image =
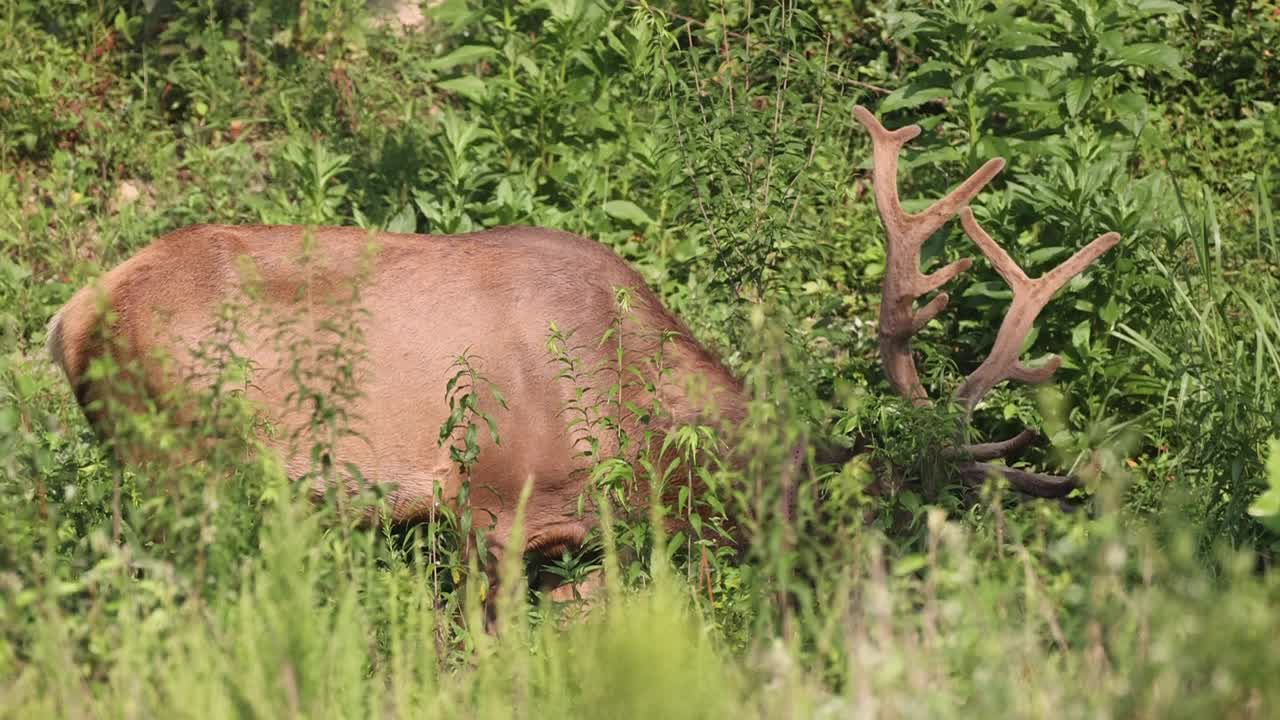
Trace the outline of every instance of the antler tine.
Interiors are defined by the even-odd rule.
[[[902,237],[903,231],[908,224],[908,219],[900,204],[896,181],[899,153],[905,144],[919,135],[922,129],[917,125],[909,125],[894,131],[887,130],[872,113],[858,104],[853,110],[854,117],[868,130],[872,140],[873,164],[873,191],[877,206],[887,231],[892,236]]]
[[[1029,429],[1024,429],[1018,435],[1003,441],[965,445],[959,448],[949,448],[943,452],[947,458],[980,461],[1006,457],[1019,451],[1026,447],[1036,440],[1040,436],[1036,431]]]
[[[854,107],[854,115],[871,135],[873,146],[873,193],[887,232],[897,242],[916,249],[973,199],[1005,166],[1003,158],[992,158],[948,194],[920,213],[908,214],[901,207],[897,186],[898,155],[905,144],[919,135],[922,129],[917,125],[909,125],[894,131],[887,130],[871,112],[861,105]]]
[[[1028,495],[1045,498],[1062,498],[1081,485],[1076,477],[1037,473],[1004,465],[992,464],[984,461],[1007,457],[1027,447],[1040,436],[1035,430],[1025,429],[1017,435],[1004,441],[968,445],[944,450],[944,457],[963,461],[959,468],[960,476],[971,484],[981,484],[993,473],[1006,479],[1013,488]]]
[[[997,272],[1017,295],[1019,291],[1032,282],[1007,252],[994,241],[977,222],[971,208],[965,207],[959,213],[963,230],[979,248],[982,253],[991,263]]]
[[[964,479],[975,484],[983,483],[991,473],[1000,475],[1007,479],[1012,487],[1026,494],[1042,498],[1062,498],[1081,485],[1077,479],[1070,476],[1061,476],[1030,472],[1022,469],[982,462],[973,462],[960,467],[960,473]]]
[[[969,208],[960,211],[962,228],[988,259],[1013,291],[1013,301],[1001,324],[991,352],[976,370],[956,389],[955,398],[964,408],[967,416],[990,389],[1004,380],[1011,379],[1029,383],[1041,383],[1047,381],[1060,365],[1060,358],[1051,355],[1042,365],[1032,368],[1023,365],[1018,359],[1024,342],[1041,310],[1059,289],[1119,242],[1120,236],[1113,232],[1100,236],[1052,270],[1037,279],[1029,278],[1010,256],[980,227]]]
[[[887,377],[901,395],[919,405],[928,404],[928,398],[920,381],[911,353],[910,338],[945,308],[950,296],[942,292],[915,312],[912,307],[918,298],[937,289],[971,266],[969,258],[956,261],[928,275],[921,273],[919,253],[924,242],[974,197],[1004,168],[1004,160],[997,158],[989,161],[952,191],[921,213],[909,214],[902,209],[897,188],[897,173],[899,154],[906,143],[920,134],[919,126],[911,125],[892,131],[886,129],[870,111],[859,105],[853,111],[855,117],[868,131],[872,140],[873,168],[873,192],[886,234],[886,263],[880,314],[880,353]]]

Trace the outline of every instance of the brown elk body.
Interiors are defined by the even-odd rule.
[[[147,394],[159,399],[191,363],[190,348],[206,336],[221,303],[242,297],[244,258],[254,267],[257,312],[297,318],[302,334],[321,335],[336,306],[323,301],[356,281],[370,239],[379,247],[362,279],[363,334],[367,360],[352,414],[354,435],[342,439],[336,452],[372,482],[393,486],[388,502],[393,521],[411,521],[429,516],[437,486],[446,500],[455,497],[463,478],[437,437],[449,411],[443,396],[454,358],[467,349],[482,360],[482,372],[507,398],[507,410],[490,401],[479,409],[493,416],[503,431],[500,447],[481,435],[470,500],[478,515],[494,518],[489,541],[505,546],[519,493],[530,479],[534,487],[526,510],[524,551],[554,553],[581,543],[593,521],[576,511],[590,462],[564,415],[579,388],[564,379],[546,347],[550,322],[575,334],[579,358],[587,368],[616,366],[620,341],[623,367],[644,367],[659,347],[658,335],[673,337],[662,353],[669,380],[655,383],[657,397],[629,397],[640,406],[655,398],[666,411],[666,425],[716,417],[730,426],[743,419],[747,399],[742,386],[686,329],[618,256],[594,241],[563,232],[530,228],[505,228],[459,236],[372,234],[359,229],[264,226],[196,226],[164,236],[75,296],[50,322],[49,348],[88,411],[107,389],[85,377],[89,362],[107,351],[95,328],[109,309],[111,346],[141,364]],[[1103,235],[1042,278],[1031,280],[979,226],[966,205],[1003,168],[1003,160],[991,160],[957,189],[920,214],[909,215],[899,205],[896,183],[897,158],[904,144],[920,132],[915,125],[890,132],[860,106],[854,112],[873,137],[873,187],[887,235],[887,263],[880,317],[880,351],[886,374],[898,393],[919,405],[928,402],[910,351],[910,338],[946,307],[945,292],[916,309],[914,303],[971,266],[965,259],[925,276],[919,269],[920,246],[947,221],[959,215],[965,231],[1014,291],[1013,306],[1000,327],[993,353],[958,387],[955,396],[965,423],[984,393],[1005,380],[1045,382],[1057,366],[1056,360],[1028,369],[1017,358],[1035,317],[1058,289],[1119,241],[1114,233]],[[1002,474],[1014,488],[1038,496],[1061,497],[1077,486],[1076,481],[987,462],[1017,452],[1037,437],[1029,430],[1007,441],[966,445],[962,436],[947,453],[971,482]],[[286,427],[304,422],[289,399],[295,384],[288,371],[287,348],[275,347],[269,327],[251,327],[241,349],[256,365],[252,394],[272,421]],[[310,460],[281,433],[267,440],[294,476],[304,473]],[[626,288],[634,299],[621,334],[598,344],[618,318],[614,289]],[[298,265],[298,250],[310,234],[315,253],[305,272]],[[166,366],[153,359],[158,349],[178,361]],[[607,433],[601,455],[612,453]],[[607,394],[595,377],[597,398]],[[694,379],[703,391],[689,392]]]
[[[579,388],[561,370],[547,347],[551,322],[576,341],[570,349],[596,384],[612,385],[616,378],[599,370],[617,365],[617,338],[623,338],[623,367],[644,368],[659,348],[660,333],[671,337],[660,350],[668,371],[656,388],[669,423],[709,419],[711,412],[731,423],[743,414],[743,388],[659,301],[636,272],[605,246],[568,233],[534,228],[504,228],[458,236],[374,234],[359,229],[276,226],[194,226],[165,235],[76,295],[50,323],[50,350],[87,409],[105,390],[84,376],[91,360],[105,351],[98,326],[108,309],[113,352],[142,365],[141,382],[147,395],[159,399],[168,387],[193,373],[191,349],[211,332],[216,311],[228,301],[245,301],[245,259],[253,268],[253,310],[268,322],[247,324],[239,352],[255,364],[249,395],[281,429],[265,438],[295,478],[309,470],[308,450],[292,440],[292,429],[305,425],[307,410],[289,399],[297,384],[290,372],[290,348],[278,346],[271,318],[294,318],[294,334],[316,339],[344,304],[329,302],[359,284],[365,359],[350,413],[352,435],[339,439],[334,455],[359,467],[365,480],[391,487],[387,500],[392,521],[411,522],[429,516],[438,485],[446,501],[457,496],[463,476],[438,439],[449,412],[444,393],[456,357],[465,351],[474,356],[480,373],[500,391],[507,408],[482,391],[479,410],[492,416],[500,430],[499,446],[485,433],[479,433],[480,452],[471,473],[471,504],[477,518],[493,518],[489,542],[500,549],[509,533],[516,502],[526,481],[534,483],[525,516],[525,550],[557,553],[582,541],[592,522],[577,511],[590,461],[565,412]],[[621,314],[614,301],[617,287],[631,292],[630,311]],[[616,451],[616,434],[601,432],[602,456]],[[303,236],[311,237],[307,272],[300,271]],[[624,324],[612,343],[599,342],[620,316]],[[696,374],[705,389],[691,396],[683,382]],[[636,418],[622,415],[623,428],[638,437]],[[628,397],[642,407],[654,398]]]

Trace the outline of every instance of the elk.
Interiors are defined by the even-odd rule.
[[[730,429],[743,420],[748,399],[742,384],[687,329],[619,256],[595,241],[556,230],[512,226],[457,236],[396,234],[337,227],[199,225],[165,234],[74,296],[48,323],[48,348],[99,433],[109,437],[113,429],[100,401],[113,390],[88,372],[91,361],[108,354],[134,363],[143,392],[159,404],[194,361],[191,348],[204,339],[221,304],[246,295],[244,261],[253,269],[256,310],[293,318],[301,333],[320,334],[336,309],[324,301],[360,280],[366,359],[360,394],[353,402],[354,434],[340,439],[336,454],[358,467],[366,480],[387,487],[387,512],[394,523],[427,519],[435,506],[437,486],[447,503],[458,496],[463,478],[437,436],[450,411],[442,395],[454,358],[466,348],[483,360],[484,375],[506,395],[505,407],[482,397],[482,408],[504,429],[501,445],[481,435],[469,501],[477,517],[489,516],[488,544],[501,550],[511,534],[515,506],[527,480],[533,482],[524,517],[523,553],[554,555],[582,544],[595,519],[576,511],[590,459],[582,456],[562,413],[578,389],[559,375],[546,350],[548,325],[553,322],[586,340],[604,337],[618,319],[614,294],[623,287],[633,300],[612,345],[585,342],[577,348],[587,365],[620,364],[643,367],[658,347],[657,335],[669,338],[662,353],[671,380],[631,391],[636,405],[658,399],[666,427],[714,418]],[[880,315],[880,351],[886,375],[898,394],[918,404],[928,403],[911,355],[910,338],[948,304],[945,291],[915,310],[914,303],[971,266],[964,259],[925,276],[919,269],[922,243],[958,213],[964,230],[1015,291],[990,355],[954,393],[967,418],[984,393],[1005,379],[1044,383],[1058,366],[1055,359],[1030,369],[1017,356],[1036,316],[1056,291],[1119,240],[1113,232],[1102,236],[1040,279],[1030,279],[978,225],[966,204],[1002,169],[1003,160],[991,160],[952,192],[918,215],[906,214],[899,203],[896,184],[898,154],[919,127],[888,131],[860,105],[854,114],[872,135],[874,196],[887,234],[887,262]],[[257,369],[249,394],[271,421],[286,427],[299,423],[284,350],[273,345],[267,328],[250,328],[238,349]],[[1016,489],[1041,497],[1062,497],[1077,485],[1073,478],[1038,474],[989,462],[1027,446],[1037,437],[1029,430],[1007,441],[954,447],[963,477],[977,480],[998,472]],[[293,477],[304,475],[310,460],[285,433],[263,439]],[[296,252],[305,237],[314,251],[306,274],[299,268]],[[368,241],[378,245],[366,272],[356,277]],[[633,432],[639,419],[623,418]]]

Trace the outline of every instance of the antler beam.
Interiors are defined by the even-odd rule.
[[[971,209],[967,207],[959,211],[963,229],[1013,291],[1012,303],[1002,322],[991,352],[975,371],[956,390],[955,397],[969,415],[980,399],[994,386],[1007,379],[1033,384],[1043,383],[1050,378],[1060,365],[1060,357],[1050,356],[1033,369],[1024,365],[1018,359],[1023,344],[1041,310],[1058,290],[1120,241],[1119,234],[1112,232],[1100,236],[1067,260],[1039,278],[1030,279],[1016,263],[978,224]]]
[[[910,347],[910,338],[946,307],[950,296],[941,292],[917,311],[912,307],[918,298],[939,288],[970,267],[971,261],[964,258],[927,275],[920,272],[920,250],[924,242],[973,198],[1005,166],[1002,159],[992,159],[949,194],[919,214],[908,214],[899,203],[897,184],[898,157],[903,145],[921,133],[919,126],[912,125],[890,132],[865,108],[856,105],[854,115],[871,134],[873,146],[873,192],[886,234],[886,267],[883,284],[880,317],[880,354],[886,374],[898,393],[920,405],[927,405],[929,401],[916,370]]]
[[[925,241],[957,214],[965,232],[1013,291],[1013,302],[1002,322],[990,355],[958,386],[953,398],[964,410],[963,421],[967,426],[975,406],[987,392],[1006,379],[1035,384],[1047,381],[1059,367],[1061,359],[1054,355],[1032,368],[1019,361],[1020,351],[1038,315],[1058,290],[1120,241],[1118,233],[1106,233],[1039,278],[1032,279],[978,224],[968,204],[1004,167],[1004,159],[992,158],[959,186],[919,214],[909,214],[901,207],[897,185],[898,158],[905,144],[920,134],[919,126],[911,125],[892,131],[886,129],[870,111],[857,105],[853,115],[871,134],[873,159],[872,180],[874,197],[886,232],[886,262],[880,313],[880,353],[886,376],[899,394],[920,406],[930,402],[918,376],[911,350],[910,339],[945,308],[950,297],[942,291],[917,310],[915,301],[938,289],[971,266],[970,259],[961,259],[927,275],[920,272],[920,250]],[[1006,457],[1028,446],[1037,436],[1034,431],[1026,430],[1005,441],[962,446],[945,451],[947,456],[964,461],[960,469],[962,477],[979,483],[993,473],[1003,475],[1017,490],[1040,497],[1063,497],[1078,485],[1074,478],[1041,474],[983,461]]]

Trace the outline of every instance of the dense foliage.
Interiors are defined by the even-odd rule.
[[[447,0],[427,9],[424,26],[405,29],[357,1],[12,0],[0,8],[0,662],[0,714],[14,717],[729,716],[1271,717],[1280,711],[1280,581],[1271,568],[1280,537],[1280,228],[1274,211],[1280,194],[1280,6],[1274,0],[1190,2],[1164,0],[860,1]],[[575,580],[603,567],[607,594],[584,616],[507,587],[494,634],[482,631],[483,582],[466,544],[477,524],[464,510],[416,528],[358,529],[337,506],[312,507],[255,447],[254,409],[239,401],[248,370],[233,348],[246,308],[226,308],[202,356],[214,378],[197,427],[173,427],[159,411],[136,416],[120,432],[167,453],[217,437],[204,462],[175,468],[118,466],[43,353],[46,321],[74,291],[164,231],[202,222],[335,224],[448,234],[512,223],[558,227],[599,239],[624,256],[753,390],[746,475],[710,478],[729,493],[776,474],[785,448],[873,439],[870,449],[842,467],[813,465],[799,529],[758,516],[751,551],[739,559],[694,533],[665,537],[644,517],[617,517],[587,552],[529,570]],[[985,226],[1034,276],[1108,229],[1124,235],[1121,245],[1047,307],[1027,351],[1063,354],[1052,389],[1000,386],[979,407],[975,424],[986,440],[1031,424],[1047,436],[1022,462],[1087,480],[1068,508],[960,483],[937,452],[949,419],[895,399],[877,363],[875,322],[884,257],[879,220],[866,185],[870,144],[850,109],[871,106],[890,128],[917,121],[925,131],[904,156],[900,187],[914,209],[998,154],[1010,165],[973,205]],[[953,283],[951,307],[916,338],[930,394],[944,397],[989,349],[1010,293],[985,263]],[[361,338],[357,313],[329,347],[309,350],[331,362],[298,374],[299,392],[327,409],[311,418],[318,446],[342,430]],[[465,473],[479,433],[510,431],[473,409],[466,393],[499,392],[459,347],[458,378],[440,393],[459,409],[440,433]],[[925,245],[929,267],[975,253],[958,228],[947,227]],[[605,495],[625,488],[631,471],[603,458],[592,482]],[[715,447],[702,428],[686,428],[673,439],[689,461]],[[547,359],[573,367],[552,336]]]

